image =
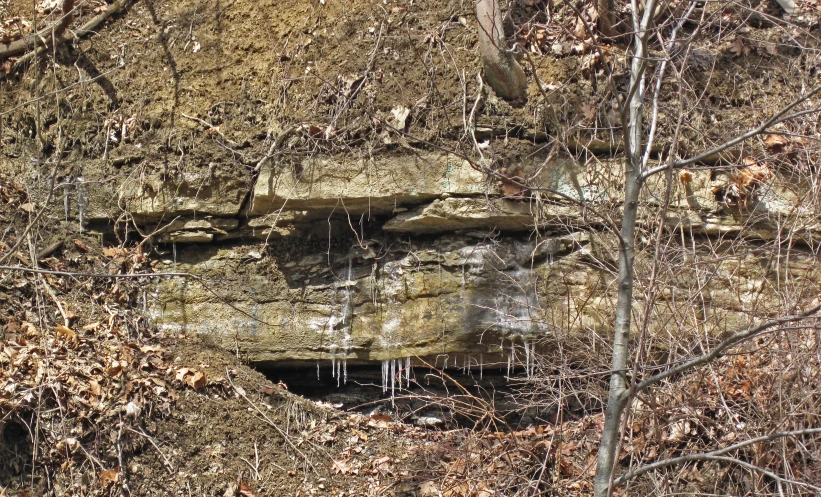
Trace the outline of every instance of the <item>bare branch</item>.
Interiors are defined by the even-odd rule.
[[[714,459],[717,457],[753,444],[777,439],[787,437],[795,437],[804,435],[821,433],[821,428],[811,428],[813,429],[798,430],[783,432],[778,432],[758,437],[740,442],[721,449],[705,453],[687,455],[658,461],[641,467],[627,473],[619,477],[614,480],[614,485],[620,485],[630,480],[640,476],[648,472],[668,466],[677,465],[689,462]]]
[[[694,157],[673,163],[672,168],[677,169],[705,160],[730,148],[750,138],[763,133],[770,127],[776,124],[804,115],[821,111],[821,108],[815,108],[802,111],[792,114],[787,114],[793,109],[800,104],[810,98],[821,90],[821,85],[814,88],[807,94],[796,99],[758,127],[723,143]],[[672,167],[668,165],[662,165],[646,171],[642,174],[642,180],[645,180],[651,176]]]
[[[621,397],[625,400],[632,395],[638,393],[667,378],[706,364],[721,356],[723,352],[736,345],[752,338],[776,326],[805,319],[821,311],[821,302],[812,307],[798,314],[785,316],[767,321],[758,326],[735,333],[725,339],[711,351],[649,378],[637,385],[633,391],[627,390],[621,393]]]

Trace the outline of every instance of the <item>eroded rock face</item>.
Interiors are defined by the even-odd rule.
[[[501,359],[526,342],[564,332],[609,336],[612,327],[618,244],[613,235],[619,221],[619,162],[609,160],[581,169],[568,160],[548,163],[538,157],[515,172],[531,189],[493,179],[451,155],[429,152],[367,159],[311,158],[297,167],[274,164],[263,169],[256,180],[207,174],[131,177],[119,184],[89,181],[73,185],[67,208],[80,218],[80,200],[84,199],[83,221],[111,221],[126,212],[157,245],[175,244],[160,269],[202,274],[204,281],[176,278],[159,282],[147,295],[149,313],[163,331],[200,334],[254,362],[317,360],[376,361],[403,357],[450,358],[455,354]],[[645,188],[639,223],[651,232],[663,220],[677,249],[665,251],[665,273],[657,275],[658,290],[648,295],[642,287],[656,257],[648,237],[641,238],[637,260],[636,327],[640,330],[646,297],[656,299],[647,329],[663,337],[674,326],[713,335],[744,328],[759,317],[783,311],[778,292],[787,285],[794,294],[817,291],[815,259],[800,248],[775,255],[754,245],[790,233],[794,241],[811,242],[819,233],[812,205],[803,199],[809,187],[786,175],[757,186],[742,206],[716,194],[733,180],[729,172],[696,171],[672,185],[666,215],[660,216],[667,190],[659,176]],[[725,248],[728,235],[746,238],[743,250]],[[720,254],[708,257],[701,246],[717,248]],[[804,226],[801,232],[790,232],[793,225]]]
[[[195,333],[212,336],[216,342],[233,350],[238,348],[254,362],[335,358],[361,361],[455,353],[498,353],[501,341],[532,339],[548,333],[556,324],[545,319],[546,295],[536,290],[557,273],[572,272],[571,263],[560,261],[561,255],[580,250],[591,243],[583,237],[569,236],[547,240],[549,244],[523,240],[485,240],[461,236],[451,236],[425,243],[410,243],[395,239],[371,240],[363,247],[357,244],[347,250],[305,255],[289,261],[275,249],[258,261],[248,257],[249,246],[237,246],[229,249],[179,250],[176,269],[223,277],[213,293],[196,281],[177,279],[161,282],[151,299],[150,313],[160,328],[170,332]],[[588,278],[578,279],[579,292],[591,282]]]
[[[525,236],[484,237],[476,232],[416,241],[388,236],[310,253],[281,251],[274,244],[262,255],[257,244],[178,249],[176,264],[168,260],[166,270],[189,271],[205,277],[209,287],[196,280],[171,279],[158,284],[149,299],[149,313],[161,329],[170,333],[200,334],[256,363],[305,360],[363,362],[410,357],[439,361],[458,355],[503,363],[513,344],[520,354],[524,344],[566,332],[609,336],[616,298],[614,287],[617,243],[613,237],[587,233],[532,238]],[[818,270],[811,254],[798,251],[780,261],[765,250],[711,257],[699,252],[699,265],[684,246],[663,275],[659,275],[654,309],[647,330],[661,339],[676,330],[699,330],[714,336],[749,326],[760,317],[780,313],[783,304],[775,283],[788,266],[791,281],[802,281],[798,293],[818,292]],[[641,317],[647,296],[640,282],[636,289],[636,315]],[[648,276],[652,259],[644,256],[636,269],[640,276]],[[637,332],[645,324],[636,317]]]
[[[264,215],[283,208],[290,210],[310,209],[316,212],[331,212],[355,214],[368,213],[389,214],[399,207],[429,202],[443,195],[476,195],[488,192],[487,182],[484,176],[467,162],[452,155],[440,153],[421,152],[414,154],[408,153],[400,155],[358,159],[316,158],[306,159],[297,166],[283,167],[273,166],[262,170],[254,188],[250,215]]]

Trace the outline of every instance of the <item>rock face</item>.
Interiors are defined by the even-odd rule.
[[[521,165],[512,181],[499,181],[450,154],[420,152],[367,158],[313,157],[295,165],[269,164],[253,182],[241,175],[218,175],[206,171],[169,176],[153,173],[116,182],[86,181],[68,185],[67,212],[93,228],[128,213],[130,221],[165,254],[158,270],[190,272],[203,278],[160,279],[146,292],[147,311],[162,331],[200,334],[253,362],[324,361],[368,362],[411,357],[464,366],[466,361],[516,362],[533,342],[567,332],[609,337],[615,302],[616,267],[620,163],[606,160],[582,169],[569,160],[538,157]],[[647,229],[638,242],[636,308],[639,317],[650,297],[655,304],[646,329],[663,337],[672,327],[716,336],[748,325],[758,317],[783,312],[779,286],[799,295],[817,292],[814,257],[800,246],[818,239],[818,224],[803,197],[811,188],[786,175],[749,188],[743,200],[733,198],[731,171],[696,171],[671,186],[667,212],[660,212],[668,189],[660,179],[646,186],[639,222]],[[780,255],[760,246],[790,233],[794,247]],[[652,246],[661,222],[666,248],[660,261]],[[652,291],[642,287],[653,272],[654,261],[665,263]],[[729,242],[734,237],[744,239],[741,250]],[[637,331],[646,322],[637,316]]]
[[[146,293],[146,307],[163,330],[202,334],[254,361],[342,359],[364,361],[416,355],[509,353],[510,345],[565,332],[610,336],[622,190],[621,142],[608,71],[588,71],[590,54],[538,54],[525,106],[508,106],[467,74],[478,65],[474,19],[453,18],[465,2],[450,1],[388,7],[385,22],[375,22],[372,2],[236,2],[228,9],[199,1],[137,2],[81,41],[46,71],[17,71],[0,80],[4,120],[0,125],[0,172],[17,177],[39,207],[50,184],[55,187],[51,227],[73,223],[115,241],[137,242],[166,259],[158,268],[190,271],[206,279],[162,279]],[[821,233],[813,191],[814,157],[794,134],[809,122],[708,158],[710,167],[672,173],[653,176],[643,190],[637,245],[636,326],[659,331],[719,335],[785,309],[777,294],[799,297],[816,291],[812,253]],[[703,102],[697,113],[671,105],[662,107],[652,157],[701,152],[710,140],[735,136],[754,127],[807,85],[806,63],[785,63],[788,51],[758,50],[764,70],[776,63],[784,78],[772,78],[769,70],[747,71],[739,85],[736,67],[710,43],[700,46],[688,100]],[[672,124],[683,110],[692,128],[670,149]],[[767,166],[745,162],[740,153],[760,158]],[[431,50],[420,55],[420,35]],[[467,152],[480,166],[462,159]],[[453,49],[431,49],[440,42]]]
[[[458,161],[451,169],[440,155],[421,163],[417,156],[378,163],[392,168],[391,174],[368,172],[375,162],[360,161],[333,174],[335,164],[325,161],[316,166],[315,183],[304,176],[295,181],[292,171],[263,171],[255,185],[249,211],[236,217],[216,217],[219,207],[194,220],[188,215],[167,224],[157,241],[175,243],[176,260],[164,260],[164,269],[199,274],[203,280],[177,278],[161,281],[151,291],[149,314],[165,332],[202,334],[253,362],[326,361],[366,362],[418,356],[434,361],[503,361],[512,353],[521,355],[527,344],[561,333],[578,332],[608,335],[613,316],[617,241],[607,230],[618,218],[618,204],[609,203],[605,194],[590,204],[593,214],[572,201],[597,190],[583,176],[552,178],[553,184],[572,187],[504,197],[478,173]],[[751,324],[755,316],[777,313],[780,303],[773,288],[779,266],[805,281],[815,281],[813,257],[798,249],[781,261],[752,246],[746,254],[727,253],[712,257],[691,243],[695,236],[738,233],[764,241],[778,235],[778,221],[806,214],[787,208],[798,201],[793,183],[776,183],[743,210],[717,202],[714,190],[723,181],[698,172],[689,183],[675,185],[665,223],[682,250],[669,263],[678,268],[657,277],[664,291],[654,296],[657,304],[648,330],[664,335],[670,323],[716,335]],[[642,220],[651,227],[660,219],[655,186],[649,185]],[[640,277],[649,274],[653,250],[645,240],[637,268]],[[375,221],[366,233],[360,222],[369,212]],[[235,209],[237,194],[226,197],[224,211]],[[144,218],[168,217],[168,213],[145,211]],[[639,282],[637,310],[645,304]],[[249,241],[268,239],[265,250]],[[686,266],[699,259],[695,272]]]
[[[354,159],[314,158],[305,160],[294,166],[283,168],[275,166],[264,169],[254,186],[250,215],[264,215],[280,209],[310,209],[316,212],[345,212],[357,215],[364,213],[386,214],[404,206],[428,202],[442,195],[475,195],[484,193],[488,190],[484,175],[472,168],[468,162],[449,154],[424,152],[365,159]]]

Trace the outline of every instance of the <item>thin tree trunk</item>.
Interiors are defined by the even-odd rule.
[[[476,0],[476,14],[479,26],[479,45],[484,67],[485,79],[498,96],[507,100],[525,100],[527,95],[527,78],[522,68],[508,49],[505,39],[501,11],[500,0]]]
[[[654,7],[654,0],[649,0],[639,22],[637,1],[633,0],[633,24],[635,28],[633,56],[631,62],[627,107],[622,113],[625,128],[624,143],[626,156],[624,172],[625,189],[624,208],[620,237],[618,287],[610,384],[601,445],[599,450],[596,474],[594,480],[594,497],[605,497],[609,496],[617,454],[622,415],[631,396],[623,394],[629,389],[626,374],[628,367],[629,344],[633,298],[635,244],[636,223],[639,204],[639,197],[643,183],[642,174],[642,133],[648,29],[652,21],[651,13]]]

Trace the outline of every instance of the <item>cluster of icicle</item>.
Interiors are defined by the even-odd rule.
[[[350,335],[353,317],[353,308],[351,288],[352,276],[352,260],[349,256],[348,260],[347,277],[344,288],[344,298],[341,304],[342,308],[342,318],[338,318],[335,312],[331,317],[328,326],[329,330],[333,332],[338,324],[342,322],[343,328],[343,335],[341,338],[341,347],[342,351],[341,358],[337,358],[337,350],[339,346],[335,344],[330,346],[330,351],[332,366],[332,378],[337,379],[337,387],[347,384],[347,357],[350,349],[351,333]],[[317,380],[320,380],[320,372],[319,363],[317,363]],[[332,305],[336,306],[336,291],[334,291],[334,304]]]
[[[411,357],[404,358],[404,368],[403,365],[403,359],[388,359],[382,361],[382,385],[383,393],[388,393],[388,385],[390,382],[390,391],[392,403],[395,396],[395,390],[397,386],[401,389],[403,377],[405,381],[405,387],[409,387],[410,377],[412,370]]]
[[[536,341],[532,339],[523,338],[523,347],[525,355],[525,372],[527,378],[531,378],[535,372],[535,349]],[[513,370],[514,372],[517,359],[516,346],[515,341],[511,340],[510,346],[507,358],[507,377],[509,378]],[[502,349],[504,349],[504,344],[502,344]]]

